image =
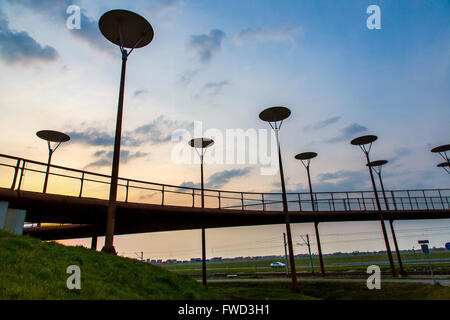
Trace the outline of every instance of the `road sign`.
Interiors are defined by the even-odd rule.
[[[419,240],[418,243],[421,244],[427,244],[430,242],[427,240]]]
[[[450,249],[450,242],[447,242],[445,245],[445,246],[449,251]]]
[[[429,249],[427,244],[423,244],[421,245],[422,251],[424,254],[429,254]]]

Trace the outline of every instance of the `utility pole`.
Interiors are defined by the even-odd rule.
[[[310,261],[312,272],[314,275],[314,268],[312,258],[310,246],[309,236],[310,235],[306,234],[306,242],[302,235],[300,235],[300,236],[307,246],[308,248],[309,255]]]
[[[285,263],[286,269],[286,275],[289,275],[289,266],[287,252],[287,246],[286,237],[286,233],[283,233],[284,243],[285,256],[285,260],[286,264]]]

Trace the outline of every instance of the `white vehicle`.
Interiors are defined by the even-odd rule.
[[[285,264],[281,262],[274,262],[270,264],[270,267],[273,268],[281,268],[285,267]]]

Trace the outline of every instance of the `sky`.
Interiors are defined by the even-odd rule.
[[[385,159],[390,163],[382,170],[386,189],[449,188],[449,175],[435,165],[443,161],[429,149],[449,143],[450,121],[449,65],[450,61],[450,5],[448,1],[350,1],[312,0],[281,1],[249,0],[241,1],[159,0],[145,1],[5,0],[0,3],[0,106],[2,113],[0,142],[2,153],[45,162],[48,150],[44,142],[35,136],[37,130],[48,129],[66,132],[72,139],[59,147],[52,160],[54,164],[108,174],[111,170],[121,59],[120,50],[103,37],[98,28],[98,21],[102,14],[112,9],[127,9],[142,15],[151,23],[156,35],[150,45],[132,51],[127,63],[120,176],[167,184],[193,186],[200,183],[198,160],[177,131],[194,137],[196,124],[202,127],[200,134],[213,137],[217,143],[205,157],[205,187],[224,190],[280,192],[278,170],[266,175],[261,168],[267,166],[259,156],[256,161],[219,161],[221,152],[227,154],[234,149],[225,132],[241,129],[270,137],[268,125],[257,117],[266,106],[288,106],[292,113],[284,122],[280,135],[287,191],[304,191],[308,188],[305,169],[293,158],[298,152],[313,151],[319,154],[310,164],[314,191],[370,190],[370,182],[362,151],[348,143],[355,137],[370,134],[379,136],[371,151],[372,160]],[[219,256],[282,254],[284,250],[282,241],[283,225],[207,230],[208,257]],[[116,251],[131,256],[142,250],[148,258],[185,258],[201,256],[200,230],[121,236],[115,238]],[[384,249],[379,223],[321,223],[325,252]],[[418,237],[428,236],[432,245],[441,247],[448,241],[449,221],[396,221],[401,249],[416,246]],[[366,22],[373,14],[366,11],[372,4],[380,8],[380,29],[369,29]],[[74,11],[66,11],[72,4],[80,8],[80,29],[69,29],[68,23]],[[315,233],[311,224],[296,224],[291,227],[298,243],[302,234]],[[59,181],[49,181],[49,192],[70,193],[74,187]],[[25,183],[31,191],[42,185],[42,178],[29,176]],[[191,161],[177,161],[175,150],[191,153]],[[92,193],[107,198],[107,190],[91,188]],[[89,239],[63,242],[89,245]],[[306,252],[305,246],[295,245],[296,253]],[[5,183],[7,175],[3,173],[0,182]],[[246,145],[241,152],[251,153]],[[258,153],[264,144],[258,143]]]

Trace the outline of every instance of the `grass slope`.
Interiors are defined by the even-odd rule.
[[[168,299],[216,299],[221,297],[203,289],[201,285],[190,279],[170,272],[159,267],[134,260],[91,250],[81,247],[68,247],[52,242],[45,242],[26,236],[19,236],[0,231],[0,299]],[[81,270],[81,290],[69,290],[66,285],[67,278],[71,275],[66,273],[68,265],[78,265]]]
[[[209,286],[209,292],[218,292],[234,300],[244,300],[248,299],[263,300],[276,300],[280,299],[285,300],[294,300],[307,299],[334,300],[450,300],[450,287],[445,287],[438,285],[411,283],[381,283],[381,290],[368,290],[365,283],[339,282],[299,282],[300,294],[292,293],[290,283],[242,283],[234,282],[232,283],[211,283]]]

